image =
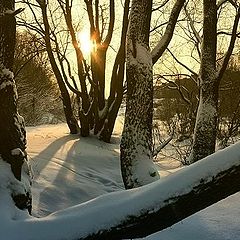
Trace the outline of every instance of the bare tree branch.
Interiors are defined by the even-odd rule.
[[[176,23],[181,10],[186,0],[177,0],[175,3],[174,7],[172,9],[166,29],[161,39],[158,43],[154,48],[151,53],[152,55],[152,59],[154,65],[157,61],[162,55],[168,46],[172,38]]]
[[[185,4],[184,8],[187,18],[188,18],[191,29],[197,41],[198,48],[199,50],[199,45],[201,45],[202,39],[202,38],[199,34],[199,33],[196,29],[194,25],[194,22],[186,7],[186,6]]]
[[[179,64],[195,76],[197,76],[199,75],[195,72],[189,67],[180,61],[178,59],[170,50],[170,49],[167,48],[167,49],[170,54],[178,64]]]
[[[154,149],[153,153],[153,157],[156,157],[162,149],[168,145],[171,141],[173,138],[173,133],[165,140],[155,149]]]
[[[231,56],[234,48],[236,39],[237,37],[237,33],[240,17],[240,5],[237,10],[237,11],[234,22],[232,30],[232,34],[228,49],[223,60],[223,62],[219,70],[218,69],[217,78],[219,82],[221,80],[229,62]]]
[[[110,16],[109,23],[108,32],[106,37],[103,43],[103,45],[105,48],[108,47],[112,38],[113,31],[115,18],[115,7],[114,0],[110,0]]]
[[[217,3],[217,9],[218,9],[224,4],[228,2],[230,3],[235,7],[237,7],[237,1],[235,0],[219,0]]]
[[[169,1],[170,0],[164,0],[162,4],[159,4],[161,5],[157,7],[152,9],[152,12],[157,11],[166,5]]]

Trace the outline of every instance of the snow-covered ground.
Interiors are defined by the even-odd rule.
[[[43,126],[32,128],[28,128],[28,154],[30,155],[34,174],[33,194],[34,198],[33,205],[33,215],[40,217],[45,216],[53,212],[88,200],[105,193],[115,191],[122,190],[123,186],[120,173],[119,152],[119,135],[121,131],[121,126],[119,122],[115,131],[112,144],[108,144],[98,141],[97,137],[92,137],[79,139],[78,136],[69,136],[66,124]],[[240,194],[236,194],[212,206],[161,232],[148,237],[147,239],[182,240],[190,239],[205,240],[214,240],[240,239]],[[159,163],[159,168],[161,176],[165,176],[178,169],[179,163],[174,161],[168,162],[167,160]]]
[[[28,139],[28,152],[34,174],[34,180],[32,189],[33,195],[33,215],[40,218],[48,215],[53,212],[81,203],[101,195],[109,192],[123,190],[123,184],[121,179],[119,157],[119,138],[121,131],[121,121],[118,122],[113,138],[113,143],[109,144],[101,142],[95,137],[81,138],[74,136],[68,134],[68,130],[65,124],[52,125],[35,127],[27,129]],[[240,240],[240,194],[238,193],[192,216],[169,228],[148,237],[145,239],[152,240],[162,239],[170,240]],[[167,159],[158,163],[160,173],[162,177],[166,176],[179,169],[179,162],[169,161]],[[3,239],[1,234],[0,239],[7,240],[11,240],[10,236],[14,236],[14,239],[25,240],[21,238],[17,238],[16,235],[8,233],[8,237]],[[65,214],[63,212],[53,216],[46,220],[51,221],[54,217]],[[0,233],[5,231],[3,229],[4,224],[0,224]],[[36,236],[36,240],[42,237]],[[45,235],[44,239],[48,240]]]

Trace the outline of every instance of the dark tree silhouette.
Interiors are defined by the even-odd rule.
[[[15,3],[14,0],[4,1],[6,0],[1,0],[0,3],[0,154],[2,159],[10,164],[13,175],[19,182],[19,184],[23,184],[22,179],[22,165],[27,165],[26,144],[26,133],[23,118],[18,114],[17,105],[17,95],[14,77],[12,71],[13,66],[16,31],[16,24],[15,15],[19,13],[21,9],[15,11],[14,8]],[[11,193],[16,205],[22,209],[27,209],[31,212],[31,195],[29,186],[24,186],[25,191],[23,193],[19,187],[19,192],[13,192]]]

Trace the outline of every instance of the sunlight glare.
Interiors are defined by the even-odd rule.
[[[88,32],[83,30],[84,31],[78,32],[78,38],[80,47],[84,55],[89,55],[92,50],[93,46],[93,45],[90,39],[89,34]]]

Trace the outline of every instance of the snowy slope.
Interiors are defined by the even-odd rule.
[[[122,190],[123,186],[120,175],[119,152],[119,134],[121,130],[118,126],[111,144],[106,144],[97,140],[95,137],[84,138],[80,139],[76,136],[70,136],[65,124],[51,126],[43,126],[35,128],[28,128],[28,152],[31,157],[35,178],[33,186],[34,204],[33,210],[35,216],[41,217],[47,215],[52,212],[86,201],[100,195],[108,192]],[[240,194],[236,194],[214,205],[161,232],[148,237],[147,239],[182,240],[184,239],[215,240],[240,239]],[[168,163],[167,161],[159,163],[161,176],[165,176],[172,172],[178,163]]]
[[[28,239],[44,239],[48,240],[68,239],[67,235],[73,237],[77,232],[74,233],[73,229],[78,229],[82,234],[90,228],[98,229],[102,219],[97,218],[98,213],[104,212],[106,216],[102,217],[114,221],[119,217],[124,216],[125,212],[131,211],[138,206],[144,205],[146,201],[151,201],[148,191],[157,186],[156,184],[144,188],[146,192],[146,199],[140,199],[136,206],[128,206],[129,194],[122,192],[116,193],[123,188],[120,174],[119,153],[119,134],[121,131],[121,123],[117,126],[112,144],[107,144],[99,141],[94,137],[84,138],[80,139],[76,136],[70,136],[66,127],[64,124],[52,126],[42,126],[34,128],[28,128],[28,153],[30,157],[34,173],[33,196],[33,215],[39,217],[44,217],[38,220],[33,218],[28,219],[17,212],[12,212],[12,207],[1,203],[6,203],[5,195],[0,192],[0,236],[4,236],[3,240],[25,240],[28,232]],[[240,210],[239,205],[240,195],[236,194],[212,206],[161,232],[145,238],[151,240],[155,239],[174,240],[215,240],[240,239],[240,228],[239,224]],[[164,177],[172,172],[177,170],[178,163],[168,162],[167,160],[159,163],[160,173]],[[64,211],[65,208],[78,204],[101,195],[112,191],[116,192],[109,200],[108,196],[99,198],[86,204],[77,206]],[[105,212],[105,204],[111,205],[115,212]],[[182,183],[178,183],[169,185],[170,189],[174,189]],[[138,196],[139,192],[133,189],[131,197]],[[95,226],[91,222],[94,216],[96,220]],[[163,193],[157,193],[161,199]],[[234,149],[238,152],[239,144]],[[61,211],[50,215],[49,214],[59,210]],[[78,226],[81,221],[81,230]],[[169,189],[164,189],[167,193]],[[183,182],[188,180],[182,179]]]
[[[62,209],[76,204],[81,203],[105,193],[118,190],[123,189],[118,160],[119,150],[116,144],[105,144],[101,142],[95,137],[79,139],[79,136],[73,136],[69,135],[65,124],[52,126],[44,126],[33,129],[28,129],[28,153],[31,159],[34,176],[33,192],[34,200],[33,212],[35,216],[45,216],[54,211]]]

